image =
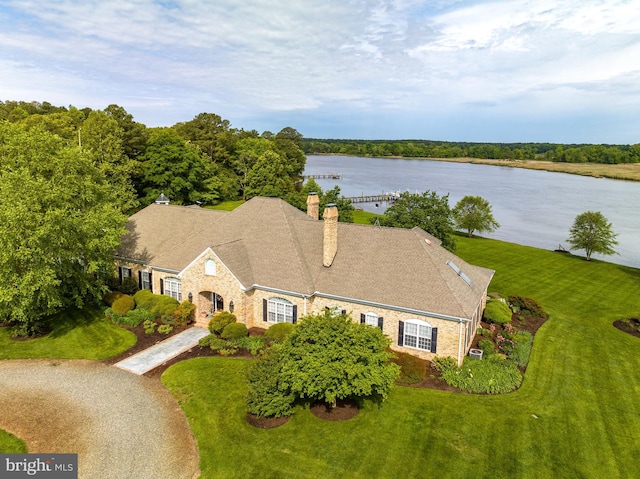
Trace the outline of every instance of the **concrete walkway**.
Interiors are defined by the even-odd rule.
[[[171,359],[196,346],[199,340],[209,334],[208,330],[198,327],[192,327],[157,344],[113,365],[117,367],[136,374],[141,375],[157,367]]]

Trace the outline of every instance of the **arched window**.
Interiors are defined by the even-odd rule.
[[[436,352],[437,328],[433,328],[430,324],[424,321],[416,319],[412,319],[407,321],[399,321],[399,335],[398,342],[400,346],[404,346],[426,351]]]
[[[215,276],[216,274],[216,264],[214,260],[212,259],[207,259],[205,262],[205,274],[208,275]]]
[[[176,278],[167,278],[162,282],[164,283],[163,288],[164,289],[163,294],[170,296],[174,298],[179,301],[182,301],[181,286],[181,281]]]
[[[295,323],[295,317],[294,313],[295,307],[292,303],[285,299],[279,298],[270,298],[268,301],[267,317],[266,318],[268,322],[278,323],[284,322]]]

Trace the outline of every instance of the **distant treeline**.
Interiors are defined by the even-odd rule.
[[[421,140],[348,140],[303,138],[302,143],[304,154],[340,154],[358,156],[382,157],[389,156],[423,158],[461,158],[465,157],[483,159],[530,160],[547,160],[556,162],[617,164],[624,163],[640,163],[640,144],[630,145],[555,144],[549,143],[486,143],[452,142]]]

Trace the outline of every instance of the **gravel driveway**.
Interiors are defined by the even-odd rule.
[[[182,411],[174,399],[158,380],[136,375],[99,362],[79,360],[2,360],[0,364],[0,427],[24,439],[31,453],[78,453],[79,478],[102,479],[155,479],[192,478],[198,476],[198,455],[195,442]]]

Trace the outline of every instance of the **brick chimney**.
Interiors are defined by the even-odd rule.
[[[323,264],[326,268],[331,266],[337,252],[337,240],[338,218],[338,210],[335,204],[328,204],[325,209],[323,216],[324,224],[323,247]]]
[[[308,215],[317,220],[319,219],[319,198],[316,192],[310,192],[307,199],[307,215]]]

